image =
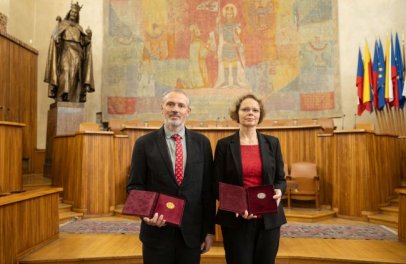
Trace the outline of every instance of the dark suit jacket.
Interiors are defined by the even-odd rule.
[[[134,146],[129,182],[127,187],[127,191],[134,189],[146,190],[184,198],[186,201],[183,217],[180,229],[186,244],[190,247],[199,247],[207,233],[214,234],[215,198],[213,187],[214,179],[212,175],[212,150],[209,140],[204,136],[198,133],[185,129],[185,135],[187,154],[183,183],[179,187],[176,182],[163,127],[160,129],[138,138]],[[171,236],[174,228],[168,225],[160,228],[148,225],[142,222],[140,234],[140,238],[143,243],[149,243],[157,247],[163,247],[172,241],[164,238]]]
[[[214,163],[214,173],[217,182],[223,182],[243,186],[243,182],[241,158],[239,132],[218,141],[216,148]],[[284,165],[279,140],[275,137],[261,134],[257,132],[258,139],[262,161],[262,172],[263,184],[272,184],[276,189],[281,189],[283,194],[286,189],[286,182],[284,172]],[[236,218],[234,213],[221,210],[218,210],[215,222],[223,226],[233,228],[241,227],[248,221],[240,217]],[[265,214],[263,217],[265,229],[269,229],[281,226],[286,220],[282,205],[280,203],[277,214]],[[218,186],[216,195],[218,196]]]

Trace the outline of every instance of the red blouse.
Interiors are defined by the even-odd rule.
[[[241,145],[242,172],[243,178],[243,183],[245,188],[250,187],[259,186],[263,184],[262,175],[262,162],[259,145]]]

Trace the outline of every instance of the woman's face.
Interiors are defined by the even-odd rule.
[[[241,103],[238,113],[239,118],[239,122],[242,126],[249,127],[253,127],[257,126],[259,121],[261,112],[260,113],[260,108],[259,103],[255,100],[251,98],[244,99]]]

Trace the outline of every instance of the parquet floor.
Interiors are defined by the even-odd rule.
[[[406,244],[395,241],[371,240],[350,240],[328,239],[290,238],[282,238],[278,254],[277,263],[284,264],[298,263],[302,264],[321,263],[406,263]],[[95,234],[75,234],[61,233],[58,239],[52,242],[40,249],[21,259],[20,264],[61,263],[97,263],[101,264],[114,263],[142,263],[141,252],[141,244],[137,235]],[[207,254],[203,255],[201,263],[208,263],[212,264],[221,263],[225,263],[224,256],[224,252],[222,246],[215,246]],[[336,218],[319,221],[318,223],[333,224],[369,224],[369,223]],[[99,220],[118,221],[130,221],[119,217],[107,217]],[[292,223],[298,221],[289,221]]]

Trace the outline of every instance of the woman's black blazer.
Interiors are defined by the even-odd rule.
[[[214,162],[214,175],[216,179],[217,187],[217,198],[218,196],[218,183],[223,182],[236,185],[243,186],[243,182],[241,158],[239,131],[237,133],[219,140],[216,147]],[[264,185],[271,184],[277,189],[281,189],[283,194],[286,189],[286,183],[284,171],[284,165],[279,140],[275,137],[257,132],[257,134],[262,162],[262,176]],[[244,226],[248,220],[246,220],[241,217],[236,218],[234,213],[221,210],[218,210],[216,217],[216,223],[226,227],[236,228]],[[264,225],[265,229],[270,229],[278,227],[286,223],[286,219],[282,205],[281,203],[276,214],[267,214],[263,215]]]

